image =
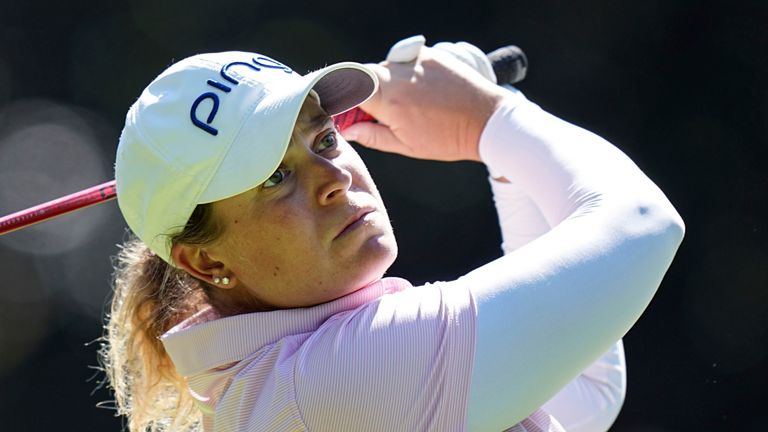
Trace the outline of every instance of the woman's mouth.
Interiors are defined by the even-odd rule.
[[[364,208],[359,210],[349,217],[342,226],[342,228],[336,235],[333,239],[337,239],[344,236],[360,227],[364,225],[366,221],[366,216],[374,212],[376,210],[373,208]]]

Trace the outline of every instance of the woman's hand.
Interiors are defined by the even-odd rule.
[[[379,91],[360,107],[375,117],[380,123],[357,123],[344,130],[342,134],[347,139],[378,150],[397,153],[410,157],[445,161],[464,160],[479,161],[478,142],[487,121],[505,95],[504,91],[483,77],[472,68],[439,50],[423,47],[416,61],[408,63],[383,62],[379,64],[368,65],[378,76],[380,84]]]

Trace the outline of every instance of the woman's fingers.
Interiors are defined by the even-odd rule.
[[[453,160],[479,160],[477,146],[483,127],[503,96],[503,92],[471,68],[452,57],[447,53],[425,47],[420,50],[418,59],[410,63],[398,63],[386,62],[369,66],[379,78],[379,91],[360,107],[382,123],[376,128],[361,126],[343,134],[348,138],[357,133],[356,140],[367,146],[418,158],[448,161]]]
[[[387,152],[396,153],[407,156],[414,157],[413,151],[408,147],[392,132],[390,128],[382,124],[367,122],[361,122],[348,127],[341,132],[342,136],[348,141],[354,141],[366,147],[377,150]]]

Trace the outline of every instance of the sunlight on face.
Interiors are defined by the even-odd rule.
[[[331,118],[323,111],[316,96],[312,93],[305,101],[300,113],[287,151],[280,166],[270,178],[262,184],[242,194],[213,203],[214,216],[224,227],[222,238],[209,248],[209,255],[219,261],[237,280],[237,289],[245,290],[267,309],[311,306],[339,298],[381,278],[396,257],[397,247],[389,218],[379,193],[365,165],[355,150],[335,131]]]

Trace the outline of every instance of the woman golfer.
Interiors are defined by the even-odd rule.
[[[546,113],[519,93],[495,86],[442,50],[423,47],[414,63],[367,65],[341,62],[301,77],[281,62],[259,54],[236,52],[198,55],[173,64],[149,85],[128,112],[115,166],[120,209],[137,239],[126,242],[119,256],[105,358],[121,415],[127,415],[130,430],[284,431],[444,431],[563,430],[546,403],[625,334],[651,300],[683,237],[684,223],[661,191],[620,151],[597,136]],[[480,161],[489,167],[508,254],[456,280],[414,287],[402,279],[383,277],[397,256],[397,244],[379,191],[349,141],[422,159]],[[341,135],[329,117],[359,105],[381,122],[353,125]],[[513,224],[518,202],[539,219],[536,238]]]

